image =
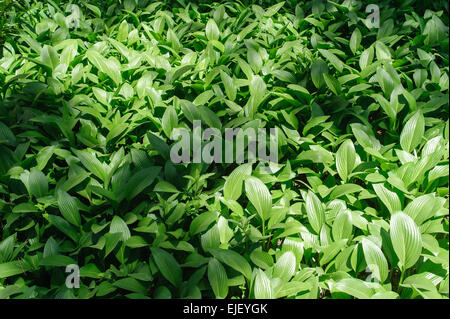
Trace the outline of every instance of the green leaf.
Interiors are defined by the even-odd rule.
[[[340,239],[349,239],[352,235],[352,231],[353,227],[352,222],[352,216],[350,212],[346,210],[344,211],[339,212],[334,221],[332,227],[332,231],[333,239],[336,241]]]
[[[326,74],[323,74],[323,79],[324,77],[325,82],[330,90],[336,95],[341,95],[342,91],[340,84],[336,79],[328,74],[324,73]]]
[[[319,49],[319,51],[321,54],[323,56],[337,69],[340,74],[343,70],[343,66],[344,67],[343,63],[336,55],[329,51],[324,49]]]
[[[224,268],[220,262],[216,258],[211,258],[208,264],[208,279],[211,286],[216,297],[223,299],[228,295],[228,280],[226,272]]]
[[[0,120],[0,144],[2,143],[6,143],[10,145],[14,145],[16,142],[16,138],[11,129],[2,122]]]
[[[389,272],[387,261],[383,253],[380,248],[371,241],[366,238],[362,238],[362,246],[364,253],[365,258],[367,265],[374,277],[383,283],[387,279]]]
[[[89,60],[97,69],[106,74],[114,81],[116,85],[120,85],[122,82],[122,78],[120,68],[120,62],[116,58],[112,57],[108,59],[104,58],[99,52],[94,49],[89,49],[86,51],[86,55]]]
[[[206,36],[208,39],[209,40],[219,40],[219,38],[220,32],[214,19],[209,19],[206,25]]]
[[[287,251],[282,254],[275,264],[273,270],[273,277],[279,278],[283,280],[284,281],[289,281],[294,274],[296,270],[297,267],[296,258],[293,252],[289,251]]]
[[[127,225],[122,218],[118,216],[114,216],[111,222],[110,227],[110,233],[118,233],[122,234],[122,239],[123,241],[127,241],[130,237],[131,235],[129,229]]]
[[[72,226],[64,219],[60,217],[55,215],[49,214],[48,216],[50,223],[56,227],[59,230],[69,237],[75,242],[78,242],[80,235],[79,231],[77,230]]]
[[[368,127],[360,123],[354,123],[350,125],[353,133],[358,142],[361,146],[367,150],[367,149],[371,148],[377,151],[381,149],[381,145],[374,135],[373,131]]]
[[[400,138],[400,144],[403,150],[407,152],[410,152],[417,147],[420,143],[423,137],[425,129],[425,120],[423,114],[418,110],[407,122],[404,127],[401,133]]]
[[[211,211],[207,211],[199,215],[194,218],[190,225],[190,233],[193,235],[200,233],[207,229],[210,224],[216,220],[217,215],[215,212]]]
[[[39,264],[41,266],[62,267],[64,267],[71,264],[77,264],[77,262],[73,259],[67,256],[63,255],[57,255],[59,254],[55,255],[48,256],[42,259]]]
[[[263,271],[259,269],[257,272],[254,285],[254,294],[256,299],[272,299],[273,297],[273,292],[269,278],[267,276]]]
[[[357,192],[361,192],[365,189],[360,186],[356,184],[355,184],[348,183],[350,184],[345,184],[336,186],[332,191],[328,197],[332,200],[338,198],[345,195],[352,194]]]
[[[402,210],[400,199],[396,193],[389,190],[385,188],[383,184],[374,184],[372,185],[378,197],[388,209],[391,215],[397,212]]]
[[[89,149],[88,149],[80,151],[78,150],[73,150],[73,151],[78,158],[85,167],[93,174],[99,178],[105,183],[108,179],[107,167],[106,164],[100,162],[95,155],[94,151],[93,151]]]
[[[311,226],[316,233],[319,234],[323,224],[325,223],[325,211],[319,198],[312,192],[308,191],[305,201],[305,204],[308,220]]]
[[[232,173],[228,177],[225,182],[223,190],[225,200],[226,199],[237,200],[241,196],[242,192],[242,184],[245,178],[251,175],[252,169],[252,163],[247,163],[241,165],[234,169]]]
[[[337,291],[343,292],[359,299],[370,299],[374,294],[374,290],[369,287],[362,280],[354,278],[346,278],[339,281],[334,285],[333,289]]]
[[[66,192],[62,190],[58,190],[57,195],[57,199],[59,208],[62,215],[65,219],[74,225],[80,227],[81,225],[81,217],[79,211],[78,205],[74,197],[71,196]]]
[[[374,56],[374,51],[373,46],[370,46],[370,47],[364,50],[361,55],[359,60],[359,64],[361,71],[366,69],[368,65],[369,65],[372,63]]]
[[[434,195],[430,194],[426,194],[416,198],[407,205],[404,211],[405,214],[409,216],[414,220],[417,225],[421,225],[424,221],[433,216],[439,208],[435,205],[438,204]]]
[[[167,252],[161,249],[156,247],[152,247],[151,250],[152,256],[158,268],[163,276],[171,283],[178,288],[182,281],[182,274],[181,267],[173,256]]]
[[[46,177],[41,171],[36,168],[32,168],[28,178],[28,186],[30,193],[38,198],[47,195],[48,191],[48,182]]]
[[[422,250],[422,242],[420,230],[411,217],[402,212],[399,212],[392,215],[390,223],[390,235],[393,247],[396,254],[399,259],[400,265],[403,271],[413,266],[419,258]]]
[[[237,91],[236,85],[234,83],[233,78],[228,75],[228,74],[221,70],[220,73],[220,74],[223,86],[224,84],[226,94],[229,100],[233,101],[236,99]]]
[[[252,270],[249,264],[245,258],[236,252],[232,250],[214,249],[210,249],[209,252],[217,259],[223,263],[231,267],[237,271],[243,274],[246,278],[250,280],[252,275]]]
[[[164,132],[168,138],[171,138],[172,130],[178,126],[178,118],[177,114],[175,110],[172,106],[168,106],[165,111],[162,118],[161,122]]]
[[[128,277],[116,281],[112,284],[117,287],[125,290],[143,294],[144,295],[148,294],[147,293],[147,289],[137,280],[133,278],[129,277]]]
[[[273,259],[267,252],[260,250],[255,250],[257,249],[253,250],[250,256],[251,261],[257,266],[263,269],[267,269],[273,266]]]
[[[53,47],[45,44],[41,50],[40,61],[44,64],[46,65],[53,70],[59,65],[60,61],[59,57],[56,51]]]
[[[160,173],[161,167],[156,166],[152,166],[147,168],[140,170],[133,175],[128,182],[125,192],[125,197],[130,200],[137,196],[149,186],[152,184],[156,177]]]
[[[251,176],[245,179],[245,190],[247,197],[256,209],[260,217],[264,221],[270,218],[272,207],[272,202],[271,195],[268,189],[264,183],[259,179],[255,177]]]
[[[11,261],[13,262],[1,263],[0,266],[0,279],[9,277],[24,273],[25,272],[30,270],[31,268],[27,263],[18,261]]]
[[[322,60],[321,59],[317,59],[312,63],[311,68],[311,77],[314,84],[316,88],[320,88],[323,84],[324,83],[324,79],[323,74],[327,74],[328,72],[328,67],[326,63]]]
[[[336,153],[336,166],[338,173],[342,180],[347,181],[348,176],[352,173],[356,160],[356,152],[352,140],[345,140],[341,145]]]
[[[350,40],[350,45],[349,43],[350,48],[353,53],[355,55],[361,42],[362,36],[360,30],[357,28],[356,27],[352,34]]]

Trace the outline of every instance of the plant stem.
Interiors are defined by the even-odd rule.
[[[262,225],[263,237],[265,237],[265,223],[263,219],[262,221]],[[266,238],[264,238],[264,246],[268,247],[267,246],[266,241]]]
[[[402,270],[399,284],[402,284],[404,279],[404,276],[405,272],[403,271]]]
[[[402,268],[401,270],[401,274],[398,286],[398,290],[399,294],[401,293],[402,289],[401,284],[403,283],[404,277],[406,271]]]

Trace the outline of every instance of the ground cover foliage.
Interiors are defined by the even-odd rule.
[[[373,28],[367,20],[365,1],[214,2],[92,1],[19,1],[0,1],[0,280],[0,298],[449,298],[449,219],[448,2],[379,1],[380,28]],[[269,175],[261,163],[172,163],[169,157],[171,131],[177,127],[191,128],[194,119],[214,128],[261,127],[279,129],[279,159]],[[68,288],[66,265],[80,266],[80,288]]]

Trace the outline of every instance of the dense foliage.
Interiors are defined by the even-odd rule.
[[[448,3],[444,1],[377,1],[381,18],[377,29],[367,20],[366,3],[348,0],[318,1],[191,3],[187,1],[159,2],[144,0],[67,1],[1,0],[0,12],[0,298],[353,298],[449,298],[449,124]],[[279,158],[268,174],[262,163],[173,163],[169,156],[171,131],[178,126],[190,129],[196,119],[215,129],[257,127],[278,128]],[[80,288],[68,288],[66,265],[80,266]]]

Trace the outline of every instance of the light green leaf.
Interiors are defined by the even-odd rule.
[[[329,51],[324,49],[319,49],[319,51],[322,55],[323,56],[341,73],[343,70],[344,65],[343,63],[336,55]]]
[[[242,190],[242,185],[243,181],[246,177],[251,175],[252,169],[252,163],[247,163],[241,165],[234,169],[232,173],[228,177],[225,182],[223,191],[225,199],[237,200],[241,196]]]
[[[350,239],[352,232],[353,227],[352,222],[352,216],[350,212],[346,210],[344,211],[339,212],[334,221],[332,227],[332,231],[333,239],[336,241],[340,239]]]
[[[296,257],[295,256],[293,252],[289,251],[287,251],[282,254],[275,264],[273,270],[273,277],[279,278],[283,280],[284,281],[289,281],[294,274],[297,267]]]
[[[272,207],[272,202],[271,195],[268,189],[264,183],[260,179],[251,176],[245,179],[245,189],[247,197],[256,209],[260,217],[264,221],[270,218]]]
[[[422,250],[422,242],[420,230],[411,217],[402,212],[399,212],[392,215],[390,223],[390,235],[393,247],[396,254],[399,259],[400,265],[403,271],[413,266],[419,258]]]
[[[407,122],[404,127],[401,133],[400,138],[400,144],[403,150],[407,152],[410,152],[417,147],[420,143],[423,137],[425,129],[425,120],[423,114],[418,110]]]
[[[272,299],[273,297],[273,293],[270,280],[269,279],[265,273],[265,272],[259,269],[257,272],[254,285],[254,294],[256,299]]]
[[[225,269],[219,261],[215,258],[211,258],[208,264],[208,279],[212,289],[216,297],[223,299],[228,295],[228,278]]]
[[[231,267],[237,271],[243,274],[246,278],[250,280],[252,275],[252,270],[250,265],[245,258],[236,252],[232,250],[214,249],[210,249],[209,252],[217,259],[223,263]]]
[[[389,272],[387,261],[383,253],[380,248],[371,241],[366,238],[362,238],[362,246],[366,262],[373,276],[383,283],[387,279]]]
[[[380,183],[381,184],[373,184],[373,187],[378,197],[388,209],[391,214],[391,215],[401,210],[402,209],[400,200],[398,196],[395,192],[390,191],[384,187],[384,185]]]
[[[336,166],[338,173],[342,180],[347,181],[348,176],[352,173],[356,160],[356,152],[352,140],[345,140],[341,145],[336,153]]]
[[[360,30],[357,28],[356,27],[352,34],[350,40],[350,48],[354,55],[356,52],[357,51],[361,41],[362,37]]]
[[[317,196],[312,192],[309,189],[305,201],[306,209],[308,220],[315,232],[319,234],[323,224],[325,223],[325,211],[323,206],[321,202]]]
[[[343,292],[359,299],[370,299],[374,293],[373,289],[367,286],[365,282],[359,279],[353,278],[346,278],[339,281],[334,285],[333,290]]]
[[[127,225],[122,218],[118,216],[114,216],[111,222],[110,227],[110,233],[121,233],[122,235],[122,239],[123,241],[127,241],[130,237],[131,235],[129,229]]]

